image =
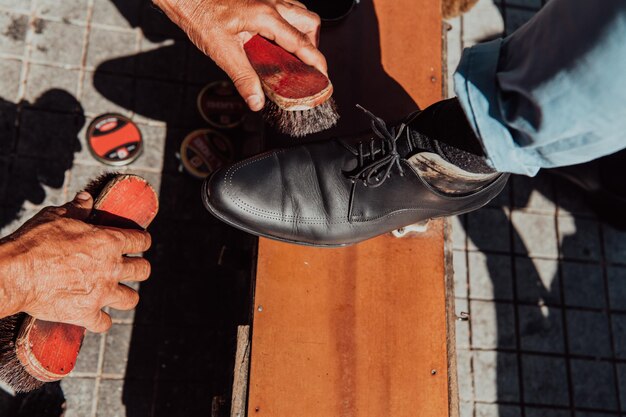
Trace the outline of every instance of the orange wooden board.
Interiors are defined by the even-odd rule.
[[[384,416],[439,417],[448,416],[451,399],[448,381],[448,360],[444,250],[444,222],[433,221],[427,232],[417,237],[400,239],[387,235],[350,247],[338,249],[317,249],[260,239],[256,282],[248,408],[248,416],[297,417],[378,417]],[[441,21],[439,1],[387,0],[362,0],[353,16],[339,27],[328,29],[326,33],[326,52],[344,123],[336,131],[357,129],[345,124],[345,118],[358,120],[359,114],[344,104],[359,102],[387,118],[394,116],[398,119],[414,105],[424,106],[441,99]]]

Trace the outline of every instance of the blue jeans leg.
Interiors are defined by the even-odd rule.
[[[465,50],[455,76],[455,91],[474,130],[481,140],[491,163],[499,171],[534,176],[539,169],[570,165],[586,162],[618,151],[626,147],[626,1],[622,0],[552,0],[527,23],[507,38],[480,44]]]

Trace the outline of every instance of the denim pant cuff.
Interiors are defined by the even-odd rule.
[[[496,74],[503,40],[498,39],[485,43],[479,44],[464,50],[461,61],[454,76],[456,94],[474,131],[479,138],[493,168],[500,172],[506,172],[534,176],[540,169],[531,158],[526,158],[517,145],[502,119],[499,108]]]

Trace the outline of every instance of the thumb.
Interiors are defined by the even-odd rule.
[[[230,77],[239,93],[245,100],[249,108],[253,111],[260,111],[264,106],[265,98],[260,79],[250,63],[241,45],[234,42],[223,48],[223,56],[229,58],[223,62],[215,61],[227,74]]]
[[[92,210],[94,202],[92,196],[88,192],[82,191],[75,195],[75,197],[72,201],[67,203],[65,207],[67,210],[67,217],[69,217],[80,220],[86,220],[90,214]]]

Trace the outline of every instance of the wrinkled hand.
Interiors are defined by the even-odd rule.
[[[220,66],[233,81],[238,91],[253,111],[261,110],[264,105],[264,95],[259,78],[253,69],[242,47],[250,38],[257,34],[273,41],[305,62],[326,74],[327,70],[325,58],[317,48],[320,25],[320,17],[307,9],[303,4],[295,0],[154,0],[155,4],[165,12],[171,20],[185,31],[193,43]]]
[[[146,251],[151,245],[150,235],[144,231],[120,229],[91,225],[84,222],[93,208],[93,199],[86,193],[79,193],[73,201],[63,206],[45,208],[13,234],[0,241],[0,291],[13,307],[14,312],[25,312],[38,319],[82,326],[93,332],[104,332],[111,327],[111,317],[101,310],[106,306],[121,310],[130,310],[138,304],[139,296],[135,291],[120,282],[142,281],[148,278],[151,264],[143,258],[122,256]]]

